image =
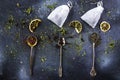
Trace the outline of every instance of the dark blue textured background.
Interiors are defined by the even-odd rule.
[[[58,5],[66,4],[67,0],[0,0],[0,80],[60,80],[90,80],[92,79],[89,74],[91,68],[92,62],[92,47],[90,42],[88,38],[89,36],[92,32],[96,32],[100,34],[101,38],[102,38],[101,43],[97,48],[96,46],[96,63],[95,68],[96,66],[97,75],[94,80],[120,80],[120,47],[120,0],[103,0],[105,10],[104,11],[98,24],[95,29],[93,29],[79,18],[87,11],[92,8],[96,7],[96,4],[90,4],[99,1],[97,0],[73,0],[74,5],[64,25],[64,27],[67,32],[68,33],[64,36],[68,44],[65,45],[63,51],[63,78],[60,79],[58,76],[59,56],[59,48],[56,48],[57,40],[52,39],[54,38],[53,34],[56,36],[59,34],[56,31],[55,35],[54,32],[55,30],[59,30],[59,28],[47,19],[47,17],[51,11],[50,9],[45,6],[46,5],[50,5],[56,2],[58,4],[54,7],[60,6]],[[35,33],[37,36],[39,41],[37,45],[34,49],[35,56],[34,69],[34,75],[30,77],[29,70],[29,59],[30,47],[27,46],[25,42],[26,37],[31,34],[28,29],[29,21],[36,18],[40,18],[42,21],[41,25],[36,29]],[[83,25],[83,31],[79,34],[76,33],[73,28],[69,27],[68,25],[71,20],[79,20]],[[104,20],[111,24],[111,29],[106,33],[101,32],[99,28],[99,23]],[[10,15],[12,15],[14,18],[16,24],[12,25],[10,29],[8,30],[4,29]],[[108,45],[111,41],[115,41],[115,47],[106,54],[104,49],[107,49]],[[44,41],[40,40],[40,35],[44,33],[48,38],[48,36],[50,37],[52,41],[50,42],[46,42],[49,40],[45,39]],[[32,14],[28,15],[23,11],[29,7],[33,8]],[[76,45],[78,45],[82,46],[82,50],[76,50]],[[21,23],[20,23],[22,19],[27,21],[25,22],[26,26],[21,25]],[[40,61],[43,57],[46,59],[45,62]],[[69,38],[68,36],[74,34],[73,38]],[[20,7],[15,6],[18,2],[20,5]],[[82,37],[84,41],[81,40],[81,36]]]

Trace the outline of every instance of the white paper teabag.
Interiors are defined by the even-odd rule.
[[[97,7],[90,10],[85,13],[81,18],[81,19],[91,26],[92,28],[96,28],[95,27],[97,24],[99,20],[104,9],[102,6],[103,5],[102,1],[101,1],[97,3]]]
[[[66,20],[71,8],[72,8],[72,3],[70,1],[66,4],[68,5],[64,5],[58,6],[59,7],[55,8],[55,10],[53,10],[47,18],[48,19],[54,23],[61,28],[63,25],[65,21]]]

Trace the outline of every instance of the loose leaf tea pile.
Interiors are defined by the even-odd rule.
[[[28,36],[27,40],[27,44],[31,47],[34,47],[37,43],[37,38],[34,36]]]

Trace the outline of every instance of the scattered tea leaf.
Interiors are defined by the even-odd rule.
[[[108,10],[107,15],[109,18],[111,16],[111,12],[113,11],[109,11]]]
[[[68,32],[64,29],[66,28],[62,28],[59,30],[62,35],[64,35]]]
[[[26,8],[24,12],[28,15],[30,15],[33,10],[33,8],[32,7],[28,7],[27,10]]]
[[[6,24],[5,25],[5,30],[10,30],[11,28],[14,24],[14,19],[13,15],[10,15],[8,18],[8,20]]]
[[[46,57],[41,57],[40,59],[43,64],[47,59]]]
[[[86,56],[86,51],[84,51],[82,55],[82,56]]]
[[[97,58],[97,62],[100,63],[101,62],[100,58]]]
[[[80,52],[82,49],[82,45],[80,45],[76,44],[75,47],[75,49],[78,51],[76,52]]]
[[[109,48],[113,49],[115,46],[115,41],[111,41],[109,44]]]
[[[19,7],[20,7],[20,3],[17,3],[16,6]]]
[[[12,24],[14,22],[14,18],[13,15],[10,15],[8,19],[8,22]]]
[[[105,54],[107,54],[113,50],[115,46],[115,41],[111,40],[113,41],[109,42],[107,48],[105,50]]]
[[[18,52],[17,49],[12,47],[12,48],[7,45],[6,46],[5,54],[9,55],[10,57],[14,57],[15,58]]]
[[[54,3],[50,5],[44,5],[51,10],[55,9],[55,8],[57,4],[58,3]]]

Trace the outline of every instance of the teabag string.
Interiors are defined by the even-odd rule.
[[[61,28],[66,20],[70,11],[72,7],[73,6],[71,1],[69,1],[68,0],[67,5],[63,5],[59,6],[53,10],[47,18],[55,24]]]
[[[97,3],[97,7],[94,8],[86,12],[81,18],[81,19],[91,26],[92,28],[96,28],[95,27],[97,24],[99,20],[104,9],[103,7],[103,3],[104,2],[100,1]]]

